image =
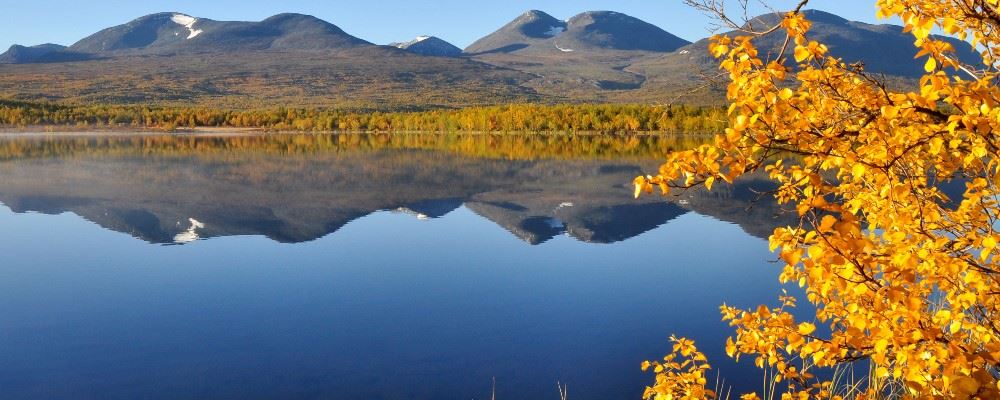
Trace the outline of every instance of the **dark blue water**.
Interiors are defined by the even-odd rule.
[[[636,399],[653,377],[640,371],[640,362],[666,354],[670,333],[694,338],[736,390],[759,388],[759,375],[748,360],[736,365],[721,350],[730,330],[720,319],[717,306],[773,303],[779,290],[773,258],[759,232],[774,228],[761,213],[744,215],[747,204],[737,189],[717,195],[694,194],[681,199],[632,199],[627,183],[637,170],[652,170],[657,160],[529,159],[478,158],[444,151],[389,149],[360,152],[324,152],[292,156],[241,150],[189,154],[145,155],[129,151],[10,157],[0,163],[0,304],[0,399],[311,398],[352,399],[490,399],[495,378],[496,399],[558,399],[557,382],[568,384],[570,399]]]

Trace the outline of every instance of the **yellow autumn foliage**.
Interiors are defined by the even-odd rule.
[[[997,254],[1000,183],[1000,92],[997,87],[1000,49],[1000,6],[997,0],[877,0],[878,16],[900,18],[914,38],[916,59],[927,71],[913,91],[892,91],[858,65],[847,65],[824,45],[809,39],[809,23],[798,10],[788,13],[777,28],[736,37],[716,37],[710,48],[731,80],[728,89],[730,125],[711,145],[672,154],[656,175],[636,178],[637,194],[731,181],[749,172],[763,170],[779,185],[775,198],[799,212],[801,224],[775,229],[769,244],[782,260],[781,283],[800,285],[817,312],[806,322],[794,318],[795,299],[781,296],[781,306],[746,310],[722,306],[722,317],[735,328],[726,350],[732,357],[753,359],[758,366],[775,372],[778,399],[874,398],[937,399],[1000,399],[1000,258]],[[698,363],[689,370],[663,369],[645,395],[649,399],[712,398],[712,394],[695,387],[708,364]],[[868,363],[871,372],[862,385],[845,390],[818,372],[858,362]],[[950,44],[931,34],[938,31],[970,42],[983,58],[975,65],[962,65]],[[756,51],[755,40],[763,34],[786,35],[785,47],[777,54]],[[965,187],[960,197],[943,193],[944,184]],[[779,161],[787,155],[796,155],[795,163]]]

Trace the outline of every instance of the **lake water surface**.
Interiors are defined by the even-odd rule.
[[[0,140],[0,378],[0,399],[316,398],[343,399],[491,399],[495,379],[496,399],[558,399],[557,381],[568,385],[570,399],[637,399],[653,376],[640,371],[640,362],[666,354],[671,333],[695,339],[734,389],[759,389],[759,375],[748,360],[735,365],[721,350],[730,328],[720,320],[718,305],[774,304],[778,292],[777,268],[763,238],[782,221],[773,205],[755,203],[752,189],[765,181],[751,179],[711,193],[693,192],[677,197],[631,197],[631,178],[654,171],[666,151],[685,144],[656,137],[604,138],[481,136],[300,135],[201,137],[91,136],[7,138]]]

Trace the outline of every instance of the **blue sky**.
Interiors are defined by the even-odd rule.
[[[410,39],[419,35],[435,35],[462,47],[493,31],[529,9],[539,9],[561,19],[566,19],[582,11],[595,10],[619,11],[643,19],[685,39],[694,40],[707,36],[708,19],[684,5],[681,0],[584,0],[580,1],[532,0],[505,0],[499,1],[465,0],[418,1],[384,0],[355,1],[321,0],[216,0],[93,0],[89,1],[41,0],[0,0],[4,19],[0,25],[0,53],[13,44],[32,45],[49,42],[68,45],[103,28],[121,24],[143,15],[164,11],[182,12],[198,17],[220,20],[259,20],[281,12],[296,12],[314,15],[337,25],[352,35],[379,44]],[[810,7],[835,13],[849,19],[875,23],[874,0],[813,0]],[[779,9],[789,7],[798,0],[767,0],[769,4]]]

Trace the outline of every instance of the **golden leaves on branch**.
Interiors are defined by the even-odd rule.
[[[642,371],[651,370],[658,375],[655,385],[646,388],[643,397],[647,399],[662,400],[692,400],[713,399],[718,398],[715,391],[706,389],[707,379],[706,375],[710,367],[704,354],[698,351],[693,341],[685,338],[671,337],[672,347],[672,353],[664,357],[662,361],[646,361],[642,363]]]
[[[997,1],[880,0],[875,3],[880,17],[898,16],[914,38],[915,59],[926,71],[915,91],[894,92],[858,67],[837,59],[824,44],[808,39],[809,24],[799,12],[786,15],[777,32],[786,34],[785,49],[764,55],[753,46],[756,36],[716,37],[709,49],[729,76],[729,125],[712,144],[670,155],[658,174],[636,178],[636,194],[704,185],[709,188],[718,179],[730,182],[746,172],[764,169],[779,186],[773,195],[781,203],[791,205],[801,217],[800,225],[776,229],[768,243],[781,261],[780,282],[799,286],[816,311],[811,321],[798,321],[794,299],[783,293],[779,307],[761,306],[747,311],[723,305],[722,316],[736,329],[725,350],[731,357],[751,356],[758,367],[772,370],[782,398],[888,398],[939,399],[1000,398],[1000,259],[996,258],[1000,236],[1000,95],[995,55],[1000,54],[1000,12]],[[859,383],[842,388],[817,370],[843,368],[862,361],[873,372]],[[935,29],[968,41],[982,54],[982,64],[962,65],[950,44],[932,36]],[[658,386],[673,387],[669,377],[657,376]]]

